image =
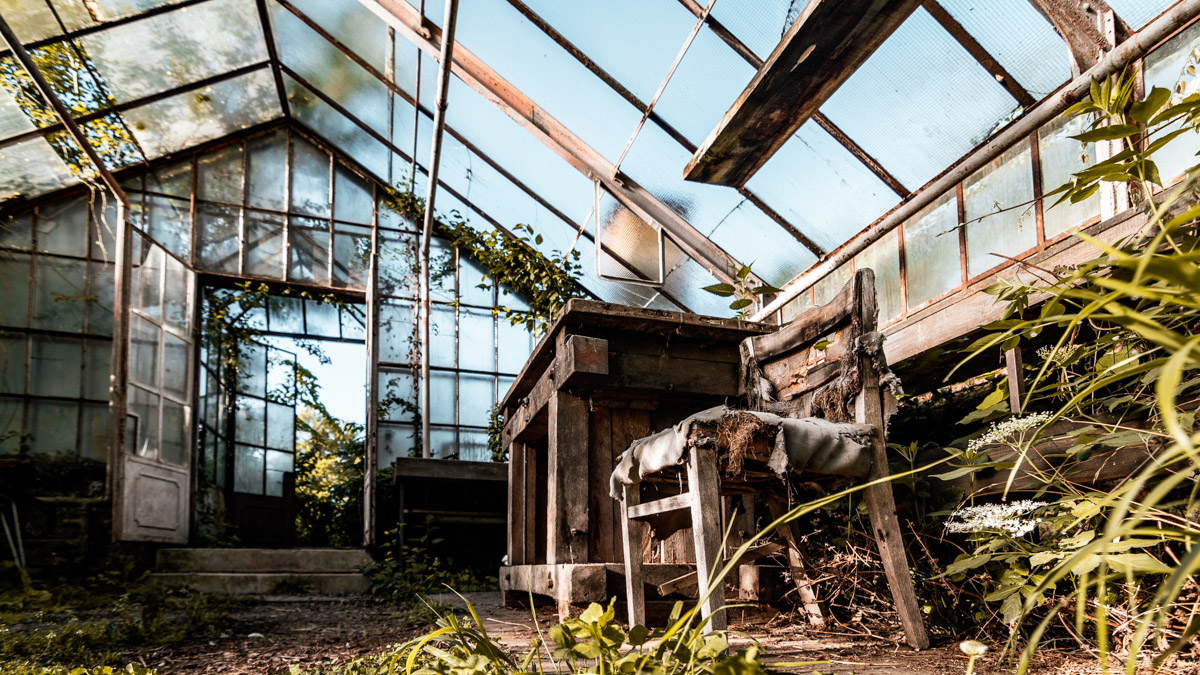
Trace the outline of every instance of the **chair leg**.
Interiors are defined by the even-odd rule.
[[[691,496],[691,513],[697,563],[697,577],[702,598],[709,586],[713,572],[722,560],[722,537],[716,454],[714,448],[691,448],[687,467],[689,492]],[[723,607],[725,603],[724,583],[723,579],[701,604],[701,615],[710,619],[709,629],[714,630],[724,630],[727,625]]]
[[[620,513],[621,534],[624,554],[626,595],[628,610],[629,627],[645,624],[645,594],[642,576],[642,554],[644,525],[640,522],[631,520],[628,516],[628,509],[640,503],[640,485],[624,487]]]
[[[779,530],[787,544],[787,548],[789,571],[806,614],[810,625],[817,627],[825,627],[825,620],[811,582],[807,577],[803,562],[798,550],[798,541],[792,523],[786,523],[780,526]],[[781,497],[774,495],[768,499],[772,519],[777,519],[787,512],[786,505]]]

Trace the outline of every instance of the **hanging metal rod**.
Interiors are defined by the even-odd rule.
[[[1022,142],[1075,103],[1087,97],[1093,80],[1102,80],[1121,70],[1200,15],[1200,0],[1183,0],[1113,50],[1095,65],[1048,97],[998,134],[892,212],[860,232],[824,259],[788,283],[772,302],[754,314],[751,319],[764,320],[802,292],[875,242],[1018,142]]]
[[[420,308],[421,314],[420,337],[420,379],[422,440],[422,455],[430,458],[430,411],[431,407],[430,390],[430,330],[431,308],[430,299],[431,269],[430,260],[432,231],[435,218],[434,213],[448,93],[455,42],[454,38],[457,16],[458,0],[447,0],[443,21],[443,38],[440,45],[439,66],[435,101],[430,161],[428,168],[429,175],[422,230],[420,260]]]

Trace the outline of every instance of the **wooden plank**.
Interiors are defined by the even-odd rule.
[[[640,485],[634,485],[623,488],[623,498],[620,509],[621,516],[621,533],[624,561],[624,576],[629,627],[645,624],[645,593],[641,575],[644,524],[627,518],[627,510],[634,507],[640,502]]]
[[[554,361],[541,375],[527,397],[509,412],[503,430],[504,442],[521,439],[539,417],[555,392],[585,382],[595,381],[609,374],[608,341],[577,335],[564,335],[560,341],[561,346]]]
[[[634,354],[612,353],[610,357],[610,374],[604,383],[605,390],[645,391],[671,392],[675,394],[689,394],[701,396],[720,397],[736,395],[738,390],[738,366],[733,364]]]
[[[564,605],[605,601],[607,569],[605,564],[539,564],[537,565],[505,566],[500,568],[500,587],[505,596],[522,595],[531,592],[553,598],[560,604],[560,614]]]
[[[787,543],[787,554],[789,571],[810,625],[817,627],[825,627],[825,619],[817,599],[815,591],[811,582],[808,578],[802,558],[799,552],[799,541],[795,533],[795,529],[791,523],[785,523],[778,528],[781,535]],[[783,516],[788,510],[786,504],[780,495],[772,495],[768,501],[771,515],[774,520]]]
[[[501,462],[447,461],[441,459],[398,457],[395,464],[395,476],[402,478],[418,478],[452,480],[508,481],[509,477],[508,466]]]
[[[614,514],[614,501],[609,494],[608,485],[613,469],[613,456],[611,448],[611,413],[608,408],[592,406],[589,422],[589,438],[591,445],[588,458],[588,480],[589,522],[589,562],[617,562],[617,541]]]
[[[1020,413],[1025,395],[1025,386],[1022,355],[1019,346],[1005,351],[1006,370],[1010,408],[1012,413]]]
[[[892,594],[909,645],[917,650],[929,647],[929,639],[925,629],[921,607],[916,597],[905,550],[898,523],[893,492],[890,483],[885,482],[865,487],[864,496],[872,528]],[[880,430],[884,429],[882,394],[879,388],[878,374],[869,356],[864,355],[860,358],[859,367],[862,389],[856,401],[856,422],[873,425]],[[866,269],[855,273],[858,280],[858,306],[862,316],[862,332],[870,332],[876,330],[877,308],[873,271]],[[873,481],[888,476],[888,461],[885,440],[881,432],[871,436],[872,469],[868,479]]]
[[[508,446],[509,456],[508,471],[507,553],[509,565],[521,565],[526,563],[524,542],[525,542],[524,522],[525,508],[524,502],[525,494],[525,481],[524,472],[526,464],[523,443],[513,443]]]
[[[523,450],[525,458],[523,475],[524,481],[524,515],[522,519],[524,524],[524,560],[526,564],[545,561],[537,559],[538,525],[540,520],[539,515],[544,513],[544,506],[539,510],[539,490],[543,496],[545,492],[545,482],[539,480],[538,467],[538,457],[539,453],[544,455],[545,450],[536,445],[524,443]]]
[[[550,399],[548,408],[549,422],[548,446],[549,474],[547,564],[586,563],[588,555],[588,474],[585,468],[588,464],[588,405],[582,399],[563,392],[555,392]]]
[[[752,337],[741,344],[742,361],[751,356],[760,361],[775,359],[805,347],[831,332],[840,325],[848,321],[854,309],[855,287],[857,277],[852,277],[830,302],[804,312],[786,327],[773,333]]]
[[[691,449],[687,469],[696,557],[698,586],[702,595],[708,589],[712,575],[722,560],[722,532],[720,518],[719,480],[715,447],[697,447]],[[708,628],[712,630],[724,630],[727,625],[723,607],[725,603],[724,583],[722,579],[701,604],[701,615],[710,620]]]
[[[677,592],[694,593],[698,590],[698,571],[694,569],[658,585],[657,589],[660,594],[664,596]],[[760,558],[775,554],[784,548],[782,544],[775,542],[768,542],[748,549],[739,562],[739,567]]]
[[[629,508],[627,513],[629,518],[640,520],[654,515],[671,511],[690,509],[693,501],[692,496],[688,493],[684,493],[649,502],[645,502]]]
[[[919,0],[811,0],[740,96],[689,161],[683,175],[689,180],[740,187],[826,102],[841,85],[892,33],[920,4]]]

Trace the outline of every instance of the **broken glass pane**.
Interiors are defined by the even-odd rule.
[[[127,429],[127,446],[132,448],[134,454],[152,459],[156,457],[159,440],[159,396],[137,386],[130,386],[128,392]]]
[[[160,459],[168,463],[181,466],[186,463],[187,451],[188,408],[182,405],[165,398],[162,401],[162,431]]]

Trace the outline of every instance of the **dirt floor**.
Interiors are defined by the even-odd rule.
[[[406,628],[394,609],[362,599],[318,599],[295,597],[274,599],[233,610],[227,622],[228,628],[217,639],[128,654],[128,659],[158,668],[163,675],[193,673],[262,674],[273,668],[285,671],[293,664],[306,667],[337,662],[378,651],[416,635],[416,629]],[[898,636],[874,637],[836,630],[819,633],[761,613],[752,615],[731,616],[732,629],[741,633],[730,640],[736,648],[757,641],[766,649],[768,663],[822,661],[821,665],[787,668],[790,672],[804,673],[941,675],[965,673],[966,659],[955,644],[943,644],[918,652],[898,643]],[[498,592],[468,595],[491,633],[506,646],[524,653],[535,634],[531,611],[500,607]],[[1082,675],[1101,672],[1093,657],[1083,652],[1041,649],[1030,672],[1051,675]],[[995,650],[977,663],[977,674],[1012,673],[1012,664],[998,664]],[[552,610],[538,610],[543,632],[555,623]],[[458,601],[451,596],[436,598],[442,602]]]

